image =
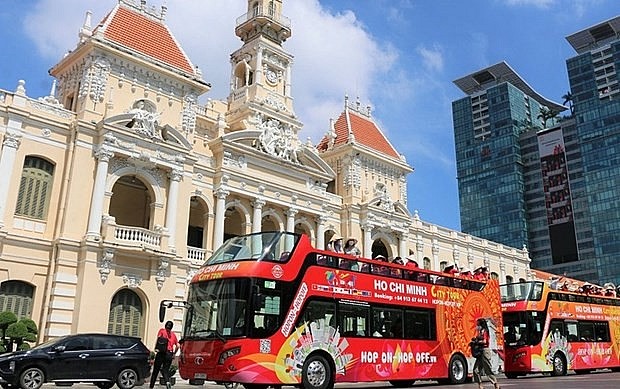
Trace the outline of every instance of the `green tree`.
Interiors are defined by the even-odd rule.
[[[18,321],[16,315],[10,311],[0,312],[0,328],[2,331],[2,344],[0,347],[0,351],[13,351],[13,345],[15,345],[17,350],[25,350],[30,348],[29,342],[36,342],[37,340],[38,329],[36,323],[32,320],[28,318],[23,318]]]
[[[574,115],[574,111],[573,98],[572,93],[569,91],[564,95],[562,97],[564,100],[563,105],[569,104],[569,107],[571,115]]]
[[[547,121],[554,119],[558,116],[558,112],[545,106],[540,107],[539,115],[536,118],[541,119],[544,128],[547,128]]]
[[[11,342],[7,338],[6,332],[8,327],[12,324],[17,323],[17,316],[13,312],[7,311],[3,311],[5,312],[0,312],[0,331],[2,331],[2,339],[1,337],[2,342],[1,346],[3,347],[3,351],[10,351],[9,347]]]

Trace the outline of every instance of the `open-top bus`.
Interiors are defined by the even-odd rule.
[[[551,289],[550,284],[540,281],[506,284],[500,287],[502,303],[505,352],[504,370],[507,377],[512,378],[530,373],[550,373],[554,375],[565,375],[568,370],[574,370],[578,374],[586,373],[596,369],[609,368],[615,371],[620,371],[620,298]]]
[[[182,336],[179,369],[181,377],[198,384],[208,380],[223,384],[242,384],[247,388],[265,388],[269,386],[294,385],[309,389],[331,388],[337,382],[388,381],[399,387],[409,386],[416,380],[438,380],[442,382],[463,383],[470,377],[474,361],[468,345],[475,332],[477,318],[486,318],[491,330],[492,348],[500,351],[503,345],[498,281],[482,282],[431,271],[314,249],[307,236],[284,232],[263,232],[230,238],[208,259],[190,282],[187,302],[161,301],[160,317],[162,321],[167,307],[182,306],[187,308]]]

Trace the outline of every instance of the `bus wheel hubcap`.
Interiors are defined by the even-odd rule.
[[[309,383],[314,387],[320,387],[324,383],[326,376],[326,370],[324,365],[318,361],[313,361],[308,365],[307,374],[307,378]]]

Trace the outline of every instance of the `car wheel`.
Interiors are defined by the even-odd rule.
[[[98,382],[94,384],[100,389],[109,389],[113,387],[114,383],[112,382]]]
[[[20,375],[19,383],[21,388],[26,389],[38,389],[42,386],[45,381],[45,377],[43,371],[36,367],[31,367],[25,369]]]
[[[138,375],[135,370],[129,368],[125,368],[120,371],[117,377],[117,384],[120,389],[132,389],[136,384],[138,380]]]

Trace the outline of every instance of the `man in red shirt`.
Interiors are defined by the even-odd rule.
[[[173,325],[173,321],[167,321],[164,327],[158,331],[157,338],[156,354],[155,358],[149,388],[154,388],[155,383],[159,374],[160,370],[165,381],[168,389],[171,387],[170,382],[170,368],[173,358],[179,347],[179,343],[175,333],[172,331]],[[167,343],[165,343],[165,339],[167,339]],[[160,344],[165,346],[160,346]]]

